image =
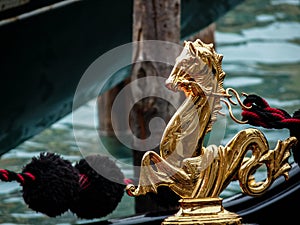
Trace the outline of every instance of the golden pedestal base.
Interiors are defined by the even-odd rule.
[[[165,225],[175,224],[194,225],[222,225],[226,224],[231,225],[241,225],[241,217],[234,213],[232,213],[224,209],[222,205],[222,198],[202,198],[200,199],[182,199],[178,202],[180,202],[180,210],[176,214],[165,219],[162,224]]]

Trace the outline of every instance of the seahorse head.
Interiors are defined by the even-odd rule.
[[[214,49],[213,44],[206,44],[198,39],[193,42],[189,41],[185,41],[183,50],[179,56],[177,57],[176,62],[171,73],[169,77],[166,81],[166,86],[170,89],[174,91],[184,91],[188,95],[194,90],[191,87],[191,83],[197,83],[204,93],[208,95],[212,93],[224,93],[223,82],[225,75],[224,71],[222,69],[221,64],[223,57],[221,54],[217,54]]]
[[[223,87],[223,81],[225,77],[225,73],[223,70],[221,65],[223,57],[221,54],[217,54],[214,49],[213,44],[206,44],[198,39],[194,42],[188,41],[184,42],[184,47],[181,53],[178,57],[169,77],[166,81],[166,86],[173,91],[183,91],[188,96],[205,96],[210,107],[210,122],[206,130],[206,133],[211,130],[211,126],[217,118],[217,113],[222,109],[220,101],[220,98],[225,95],[225,91]]]

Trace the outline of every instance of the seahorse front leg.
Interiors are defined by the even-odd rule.
[[[161,185],[165,185],[172,186],[176,185],[177,183],[182,184],[188,184],[190,181],[190,176],[183,170],[172,165],[165,160],[156,153],[152,151],[149,151],[144,154],[142,161],[139,182],[137,188],[131,184],[127,185],[126,189],[127,193],[131,196],[135,196],[144,195],[149,192],[157,193],[157,187]]]

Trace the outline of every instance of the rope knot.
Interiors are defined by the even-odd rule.
[[[261,126],[265,128],[272,128],[279,129],[286,128],[290,129],[296,126],[296,125],[300,126],[300,118],[295,117],[291,117],[287,112],[281,109],[275,108],[270,107],[266,100],[256,95],[248,95],[243,103],[247,106],[253,106],[249,109],[243,108],[242,116],[244,121],[248,120],[248,123],[254,126]]]

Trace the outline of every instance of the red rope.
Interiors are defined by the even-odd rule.
[[[0,179],[3,181],[8,181],[9,177],[8,179],[8,172],[6,170],[2,169],[0,169]]]
[[[286,111],[276,108],[271,108],[265,99],[261,98],[260,96],[254,95],[250,95],[246,97],[243,103],[247,106],[251,106],[251,109],[244,108],[242,114],[242,120],[248,121],[248,124],[255,126],[260,126],[266,128],[273,129],[271,128],[279,129],[286,128],[290,130],[290,136],[294,136],[298,139],[298,143],[292,147],[293,154],[295,162],[297,162],[300,166],[300,110],[294,112],[293,116],[289,115]]]
[[[12,171],[3,169],[0,169],[0,180],[7,182],[16,181],[23,185],[27,182],[29,181],[33,181],[37,178],[34,175],[28,172],[22,173],[16,173]]]
[[[270,107],[266,100],[256,95],[248,95],[244,101],[245,106],[251,106],[251,108],[249,109],[244,108],[242,114],[243,120],[248,122],[250,124],[256,126],[261,126],[267,128],[272,128],[279,129],[286,128],[290,129],[296,126],[298,127],[300,124],[300,117],[291,116],[285,111],[281,109],[275,108]]]
[[[83,190],[90,186],[90,182],[88,178],[85,174],[80,174],[79,185],[80,183],[80,188]]]

